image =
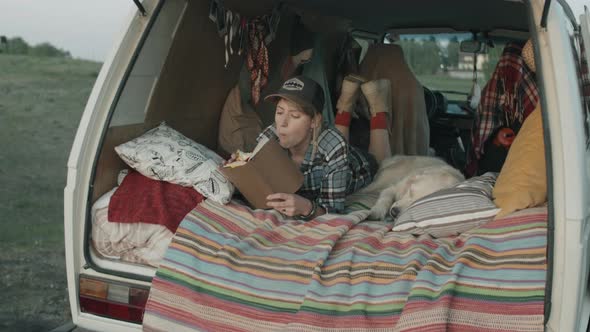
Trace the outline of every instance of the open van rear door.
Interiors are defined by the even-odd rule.
[[[582,95],[586,134],[586,148],[585,152],[586,156],[586,166],[587,182],[590,177],[590,78],[589,74],[590,54],[590,13],[587,7],[584,7],[584,12],[580,17],[580,24],[581,42],[579,55],[581,64],[580,71],[582,87]],[[586,326],[587,330],[590,329],[589,316],[590,318],[590,279],[586,284],[586,289],[580,291],[584,292],[582,301],[581,318],[586,320],[584,325],[580,326]],[[588,243],[590,236],[590,202],[588,202],[584,226],[584,237],[586,249],[585,252],[588,253]],[[590,254],[586,258],[586,265],[585,270],[590,269]]]
[[[582,97],[584,102],[584,106],[586,123],[586,128],[590,128],[590,78],[589,74],[590,54],[588,47],[590,47],[590,13],[585,6],[585,11],[580,17],[580,31],[584,47],[587,50],[581,50],[580,59],[582,63],[581,70],[583,90],[582,93],[583,93]],[[587,147],[590,143],[590,137],[587,137]]]

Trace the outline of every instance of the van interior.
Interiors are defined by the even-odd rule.
[[[141,49],[115,106],[97,162],[92,202],[115,186],[118,172],[126,166],[114,151],[114,147],[140,135],[163,121],[190,138],[216,151],[220,114],[229,91],[238,83],[244,63],[244,56],[232,55],[226,67],[224,63],[224,41],[218,36],[216,26],[208,17],[208,1],[166,1]],[[435,36],[444,33],[461,39],[482,38],[496,39],[504,43],[508,40],[526,41],[528,37],[528,22],[524,2],[501,1],[476,4],[470,1],[459,1],[451,7],[434,0],[400,4],[384,1],[367,2],[360,14],[357,2],[330,2],[298,1],[284,4],[291,9],[281,14],[279,29],[268,48],[270,70],[277,72],[290,52],[290,42],[297,17],[301,17],[313,38],[322,38],[322,67],[329,82],[334,82],[328,89],[335,86],[337,63],[340,49],[351,29],[358,32],[369,43],[384,43],[386,34]],[[448,103],[449,98],[445,93],[432,95],[437,89],[422,84],[427,90],[429,113],[459,118],[473,118],[460,103]],[[225,6],[250,17],[271,13],[275,5],[275,1],[258,1],[254,4],[243,4],[238,1],[225,1]],[[273,105],[260,104],[257,110],[265,127],[273,121]],[[277,89],[283,81],[279,79],[272,82],[264,89],[267,94]],[[467,97],[460,95],[449,95],[457,102],[467,102]],[[471,130],[470,126],[456,121],[457,127]],[[331,99],[334,111],[336,101]],[[480,85],[485,84],[481,76]],[[489,15],[496,12],[502,15]],[[173,33],[174,39],[168,38]]]
[[[393,154],[428,155],[439,157],[463,173],[467,180],[492,172],[499,174],[509,153],[509,147],[540,99],[533,71],[520,53],[529,39],[530,19],[527,1],[440,1],[436,0],[402,1],[366,0],[362,2],[346,0],[226,1],[199,1],[165,0],[144,3],[150,19],[121,84],[116,91],[94,164],[86,224],[85,255],[88,266],[106,276],[115,276],[135,286],[137,314],[114,318],[139,323],[148,321],[155,330],[159,312],[156,306],[144,314],[150,283],[153,291],[149,301],[159,301],[153,293],[154,287],[165,293],[164,281],[169,281],[173,254],[169,248],[179,248],[186,236],[176,235],[160,225],[156,229],[135,220],[118,225],[108,220],[109,201],[132,169],[115,149],[164,123],[186,137],[214,152],[224,159],[238,148],[249,151],[258,132],[273,123],[275,106],[263,100],[264,96],[277,90],[285,79],[296,74],[309,75],[324,88],[327,97],[323,112],[325,124],[331,125],[338,111],[336,106],[344,77],[354,73],[370,79],[389,79],[392,84],[392,112],[397,116],[391,139]],[[420,268],[413,270],[405,266],[400,275],[407,280],[419,280],[424,270],[444,275],[461,274],[460,266],[486,271],[495,276],[508,267],[500,259],[513,259],[512,267],[521,273],[505,277],[519,279],[527,295],[514,300],[509,294],[497,295],[496,318],[503,317],[505,329],[516,326],[543,327],[548,293],[546,256],[547,197],[534,207],[517,212],[504,222],[441,238],[405,233],[398,243],[439,248],[428,252]],[[460,297],[478,296],[471,288],[484,287],[492,292],[483,297],[482,304],[496,296],[484,275],[469,275],[457,284],[445,283],[449,293],[438,289],[420,298],[435,304],[449,294],[464,308],[453,308],[458,313],[472,312],[468,300],[462,301]],[[537,221],[541,226],[524,225],[533,242],[521,242],[521,257],[516,244],[503,255],[494,256],[493,244],[486,255],[470,254],[494,242],[492,233],[509,229],[507,220]],[[365,101],[359,99],[351,123],[351,144],[366,150],[370,117]],[[516,114],[502,110],[497,98],[499,82],[505,85],[507,80],[519,80],[514,87],[517,101]],[[103,279],[81,275],[80,280],[80,298],[97,300],[94,286]],[[93,302],[81,302],[82,311],[112,318]],[[501,77],[509,60],[520,77]],[[406,299],[419,307],[418,285]],[[388,323],[409,324],[413,310],[406,306],[409,316]],[[516,243],[517,231],[507,233],[504,244]],[[500,128],[512,129],[506,145],[502,140]],[[210,326],[229,327],[211,317]],[[500,293],[508,280],[495,281]],[[514,316],[502,309],[501,305],[511,306]],[[456,260],[445,261],[446,255],[458,255]],[[263,324],[249,316],[248,324]],[[380,274],[373,270],[370,275],[379,280]],[[520,305],[529,308],[528,312],[516,309]],[[479,326],[469,319],[466,326]],[[506,317],[525,320],[516,323]],[[516,52],[506,58],[511,47]],[[376,227],[387,227],[381,220]],[[237,108],[239,113],[224,113]],[[394,316],[404,315],[400,308]],[[189,215],[201,215],[193,209]],[[484,307],[477,314],[485,315]],[[518,89],[528,89],[520,95]]]

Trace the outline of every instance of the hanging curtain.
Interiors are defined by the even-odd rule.
[[[331,126],[334,124],[334,114],[331,101],[330,90],[326,74],[324,60],[324,53],[322,39],[324,37],[317,33],[314,38],[314,47],[311,61],[304,65],[303,74],[304,75],[313,79],[323,88],[325,100],[324,108],[322,112],[324,125]]]

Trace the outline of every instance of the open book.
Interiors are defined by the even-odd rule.
[[[304,178],[297,166],[290,158],[285,150],[280,146],[276,140],[264,137],[250,154],[237,150],[237,161],[222,166],[220,170],[236,187],[254,208],[268,209],[266,197],[273,193],[294,193],[301,187]]]

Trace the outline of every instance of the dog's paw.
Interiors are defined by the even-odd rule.
[[[388,208],[385,206],[377,204],[378,205],[373,206],[370,211],[370,217],[371,219],[380,220],[384,220],[388,212]]]

